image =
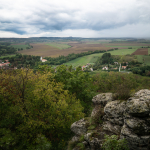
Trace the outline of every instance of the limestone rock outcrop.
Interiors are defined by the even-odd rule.
[[[109,135],[113,135],[113,134],[117,135],[121,139],[125,138],[127,140],[129,149],[132,150],[149,150],[150,148],[150,90],[146,89],[144,89],[135,93],[133,97],[131,97],[127,100],[115,100],[112,93],[103,93],[93,97],[92,101],[95,107],[94,107],[90,117],[88,118],[84,118],[76,122],[71,125],[71,129],[75,134],[75,135],[72,140],[73,141],[81,143],[85,150],[101,150],[105,134]],[[80,150],[80,146],[75,146],[74,150]],[[102,116],[103,113],[103,118]]]

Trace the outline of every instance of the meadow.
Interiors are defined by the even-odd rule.
[[[18,44],[12,44],[11,46],[18,49],[19,47],[19,49],[23,48],[23,50],[27,49],[25,48],[29,46],[24,44],[26,43],[20,43]]]
[[[150,56],[142,55],[137,55],[137,59],[138,61],[147,65],[150,65]]]
[[[32,55],[46,57],[58,57],[62,55],[66,56],[71,53],[75,53],[75,54],[89,51],[102,50],[107,50],[116,48],[121,49],[125,49],[130,52],[128,53],[129,55],[131,51],[134,52],[136,48],[137,49],[143,47],[150,46],[149,42],[145,43],[141,43],[140,40],[130,41],[130,39],[89,39],[81,39],[83,38],[76,40],[75,39],[67,40],[63,39],[57,40],[52,40],[49,42],[33,43],[29,44],[33,46],[33,48],[29,50],[27,50],[19,51],[19,53],[28,55]],[[117,53],[114,52],[114,55],[124,55],[124,52],[117,51]],[[21,45],[17,44],[19,45],[13,45],[16,47],[20,48]],[[127,49],[129,47],[131,47],[134,49]],[[23,47],[23,43],[19,43],[22,44]]]
[[[7,58],[8,57],[12,57],[17,56],[15,54],[13,55],[9,55],[1,56],[0,59]]]
[[[64,65],[68,65],[68,66],[72,65],[74,67],[86,65],[87,63],[94,64],[96,62],[97,58],[102,56],[104,54],[102,53],[96,53],[98,54],[93,54],[81,57],[73,60],[66,63],[64,63]],[[108,52],[112,54],[110,55],[124,55],[131,54],[135,51],[137,50],[135,49],[122,49],[118,50],[110,51]]]

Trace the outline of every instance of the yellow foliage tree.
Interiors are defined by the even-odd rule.
[[[1,104],[0,113],[1,116],[0,121],[1,121],[0,128],[0,147],[4,149],[19,149],[63,149],[66,143],[66,139],[70,136],[70,126],[74,121],[78,120],[84,116],[82,112],[83,108],[80,103],[80,101],[75,98],[75,96],[69,94],[67,90],[63,90],[63,83],[58,83],[54,80],[50,81],[49,78],[53,75],[49,72],[44,74],[38,73],[33,73],[33,71],[28,69],[24,70],[23,69],[16,71],[8,71],[0,73],[0,106]]]

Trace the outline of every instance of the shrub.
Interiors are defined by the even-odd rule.
[[[116,135],[108,136],[110,135],[105,135],[105,139],[102,147],[104,150],[129,150],[126,139],[119,139],[118,141],[118,136]]]

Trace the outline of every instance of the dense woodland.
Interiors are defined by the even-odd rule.
[[[11,44],[7,42],[3,42],[1,43],[0,44],[0,56],[5,55],[11,54],[15,54],[16,53],[17,49],[13,48],[15,47],[10,46]]]
[[[1,70],[0,77],[0,105],[1,109],[0,114],[1,115],[0,122],[0,148],[3,150],[12,150],[41,149],[62,150],[66,149],[67,145],[67,141],[71,138],[72,134],[70,130],[70,126],[73,122],[82,118],[89,115],[92,108],[91,100],[93,96],[99,93],[107,92],[111,92],[116,93],[116,99],[126,99],[132,95],[137,90],[145,88],[149,88],[150,82],[150,78],[132,74],[123,74],[112,72],[105,72],[98,74],[94,76],[90,76],[88,72],[83,72],[80,67],[76,69],[76,71],[72,69],[72,67],[67,68],[67,67],[63,65],[58,67],[56,72],[50,67],[42,65],[44,66],[40,66],[36,72],[30,69],[5,70]]]

